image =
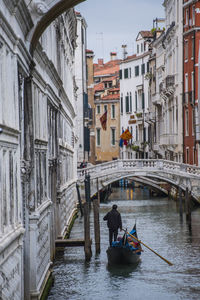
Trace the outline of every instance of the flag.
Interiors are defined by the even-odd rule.
[[[132,135],[128,129],[124,131],[120,137],[121,138],[124,140],[128,141],[129,140],[132,138]]]
[[[124,141],[124,145],[127,146],[128,144],[127,140],[122,140]]]
[[[107,110],[100,118],[101,125],[104,131],[105,130],[107,129]]]
[[[121,138],[119,143],[119,147],[123,147],[123,142],[125,141]]]

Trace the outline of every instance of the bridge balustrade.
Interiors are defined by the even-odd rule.
[[[91,188],[95,194],[97,190],[97,185],[96,181],[99,180],[99,189],[100,189],[113,182],[122,178],[125,178],[137,176],[144,176],[161,179],[177,187],[180,186],[184,191],[188,187],[192,194],[195,199],[200,203],[200,169],[199,167],[171,161],[155,159],[126,159],[122,160],[120,159],[88,167],[89,168],[81,169],[77,170],[78,176],[78,180],[81,185],[83,184],[86,175],[90,175],[91,181]]]
[[[193,175],[200,178],[200,167],[185,164],[172,161],[152,159],[135,159],[133,160],[116,160],[96,165],[89,167],[84,169],[78,170],[78,179],[83,179],[86,174],[88,174],[92,177],[94,178],[99,176],[103,174],[104,175],[109,174],[113,172],[118,172],[122,171],[123,172],[127,170],[134,169],[142,168],[143,169],[148,168],[152,168],[158,171],[161,170],[169,172],[175,172],[178,176],[178,174],[183,176],[185,173],[185,177]]]

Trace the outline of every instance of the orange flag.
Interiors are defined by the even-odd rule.
[[[128,129],[124,131],[120,137],[121,139],[126,140],[126,141],[131,139],[132,137],[132,135]]]
[[[103,130],[106,130],[107,128],[107,110],[100,118],[100,120]]]

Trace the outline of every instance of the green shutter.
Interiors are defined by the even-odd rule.
[[[128,78],[128,69],[126,69],[128,68],[124,69],[124,78]]]
[[[142,95],[142,109],[145,109],[145,96],[143,92]]]
[[[126,96],[126,113],[130,112],[129,111],[129,96]]]

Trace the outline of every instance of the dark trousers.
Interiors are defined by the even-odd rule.
[[[112,244],[113,238],[114,236],[114,241],[118,240],[117,239],[118,231],[118,229],[109,229],[109,239],[110,247]]]

